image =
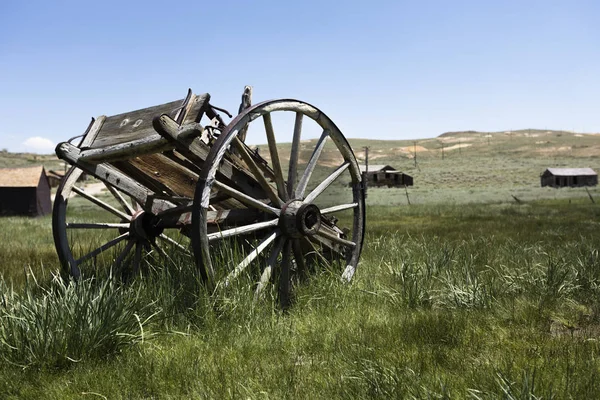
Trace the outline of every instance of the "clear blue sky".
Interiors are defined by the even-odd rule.
[[[385,139],[406,139],[432,137],[453,129],[493,131],[524,128],[571,129],[588,132],[600,132],[600,2],[596,1],[302,1],[267,1],[91,2],[81,1],[5,1],[0,3],[0,147],[15,151],[34,150],[41,139],[25,141],[37,136],[55,144],[83,132],[92,116],[109,115],[182,98],[189,86],[197,93],[210,92],[215,104],[236,111],[245,84],[254,86],[254,101],[285,97],[297,98],[317,105],[341,127],[346,136]],[[37,151],[52,152],[42,146]]]

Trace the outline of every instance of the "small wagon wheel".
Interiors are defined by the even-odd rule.
[[[80,187],[78,181],[84,171],[73,166],[65,176],[57,191],[53,209],[53,233],[56,249],[64,272],[77,279],[83,274],[97,273],[102,268],[108,267],[116,273],[136,273],[142,265],[151,260],[153,264],[174,259],[176,253],[192,255],[189,249],[189,239],[177,229],[167,229],[156,224],[156,216],[144,210],[141,205],[109,183],[103,182],[107,192],[91,193]]]
[[[327,262],[332,256],[343,262],[340,272],[343,279],[349,281],[355,272],[362,249],[365,221],[364,191],[361,172],[351,147],[336,125],[323,113],[312,105],[300,101],[284,99],[263,102],[246,109],[228,124],[214,144],[206,160],[196,188],[192,218],[192,246],[201,274],[212,284],[228,284],[242,273],[251,274],[258,294],[272,279],[276,281],[281,307],[289,306],[294,277],[309,267],[310,261],[315,259]],[[244,167],[254,184],[264,194],[259,196],[222,180],[218,169],[225,157]],[[221,220],[216,224],[207,216],[220,206],[219,200],[225,197],[233,198],[248,212],[253,212],[260,216],[251,221]],[[254,143],[268,143],[268,151],[260,152],[245,145],[237,136],[245,131]],[[275,133],[293,133],[291,148],[286,150],[275,142]],[[320,134],[319,140],[301,141],[302,131]],[[237,249],[222,250],[225,243]],[[222,210],[223,214],[234,210]]]

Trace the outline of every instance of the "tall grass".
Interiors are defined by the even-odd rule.
[[[93,358],[104,358],[120,351],[123,347],[150,338],[152,334],[144,330],[157,312],[153,302],[142,302],[140,287],[122,287],[112,278],[99,283],[91,279],[78,282],[66,282],[56,275],[47,286],[40,286],[35,280],[27,285],[23,290],[17,291],[0,279],[0,358],[13,365],[21,367],[56,367],[61,368]]]
[[[2,292],[11,315],[28,316],[10,321],[10,332],[24,332],[21,340],[3,348],[0,364],[0,398],[78,398],[90,393],[113,398],[470,398],[474,399],[593,398],[600,397],[600,269],[600,238],[597,234],[597,209],[586,203],[549,202],[524,205],[456,206],[412,206],[408,208],[370,208],[366,246],[353,284],[344,286],[335,270],[318,269],[297,287],[294,306],[285,314],[278,311],[274,292],[268,292],[264,300],[254,301],[254,283],[244,273],[229,285],[209,293],[199,281],[194,265],[186,259],[155,260],[140,277],[125,285],[117,281],[84,281],[80,288],[57,281],[28,285],[14,290],[4,283]],[[43,345],[17,346],[43,336],[26,331],[55,332],[49,352]],[[85,315],[87,323],[69,332],[61,327],[68,325],[79,326],[70,313]],[[45,306],[63,322],[44,322]],[[92,337],[107,337],[95,348]]]

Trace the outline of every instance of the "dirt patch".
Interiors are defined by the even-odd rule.
[[[404,147],[400,147],[392,149],[393,150],[402,152],[407,153],[413,153],[416,151],[417,153],[422,152],[426,152],[430,151],[426,148],[422,146],[408,146]]]
[[[461,148],[469,147],[473,145],[469,143],[467,144],[458,144],[444,148],[445,151],[451,150],[455,150]]]
[[[107,190],[106,186],[102,182],[99,182],[95,183],[91,183],[83,186],[82,189],[83,189],[85,193],[92,195],[96,195],[101,193]],[[56,194],[52,194],[51,197],[52,202],[54,202]],[[70,198],[71,198],[76,194],[72,192],[69,197]]]
[[[104,183],[98,182],[100,183],[94,183],[88,184],[83,187],[83,190],[87,193],[91,195],[95,195],[107,190],[106,185],[105,187]]]
[[[445,143],[450,143],[469,142],[475,140],[475,138],[473,137],[444,137],[442,138],[438,138],[441,140]]]

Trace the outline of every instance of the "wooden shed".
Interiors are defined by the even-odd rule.
[[[368,168],[364,165],[359,166],[365,177],[370,187],[378,187],[382,186],[393,187],[413,186],[413,178],[409,175],[397,170],[393,167],[389,165],[383,165],[369,164]]]
[[[541,187],[548,186],[557,188],[564,187],[571,187],[594,186],[598,184],[598,176],[596,172],[590,168],[547,168],[541,175]]]
[[[40,216],[50,213],[52,208],[50,192],[50,186],[44,169],[41,165],[36,167],[22,168],[10,168],[0,169],[0,215],[17,215]]]

